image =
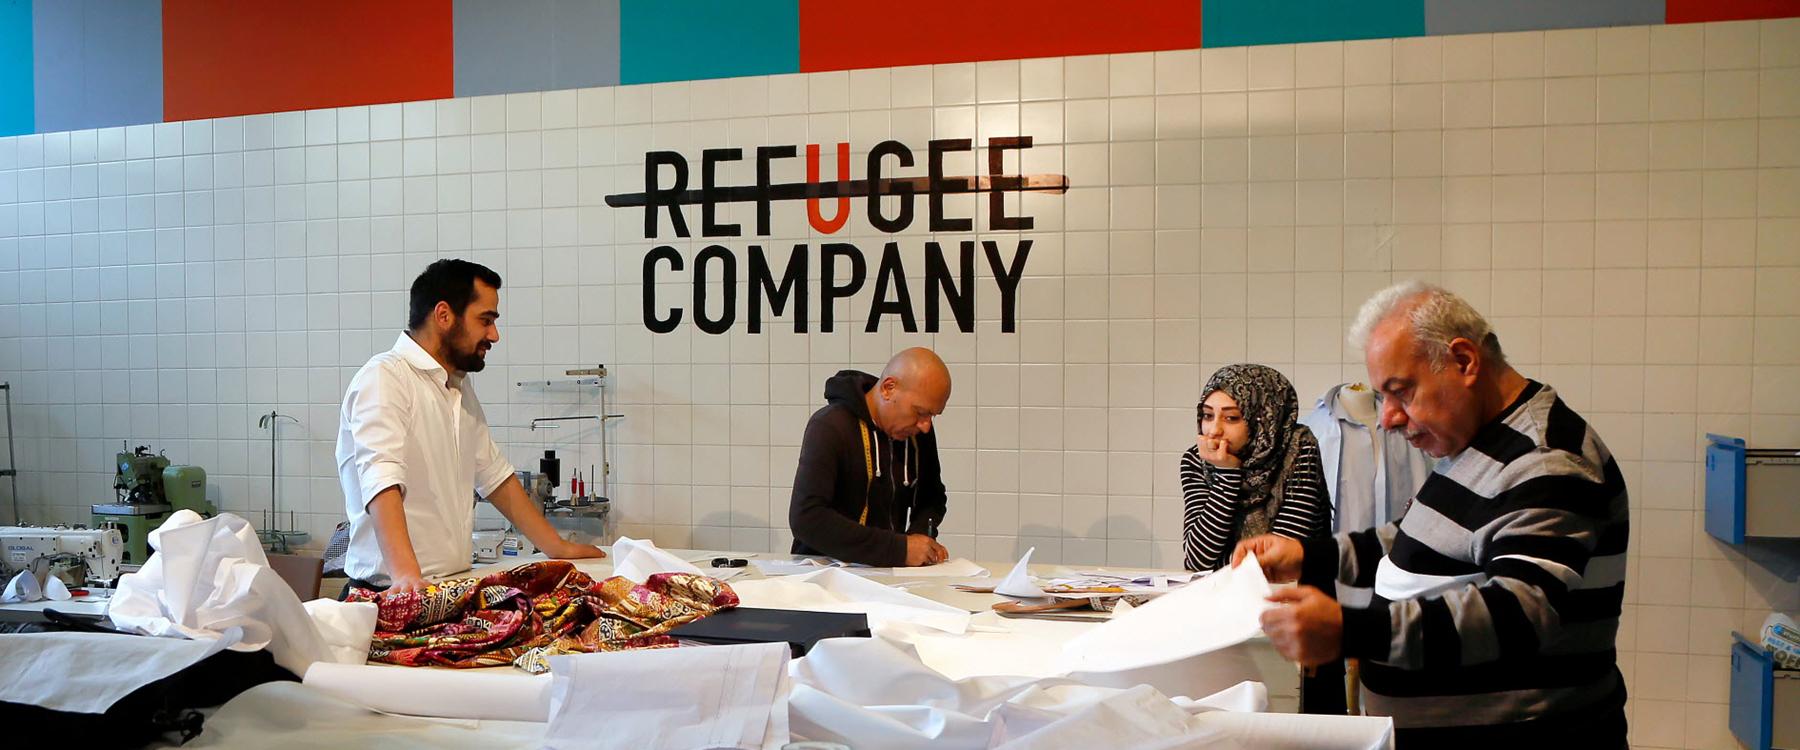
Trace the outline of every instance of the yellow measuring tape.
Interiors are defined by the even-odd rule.
[[[865,460],[865,474],[866,478],[865,495],[865,504],[859,519],[859,524],[866,525],[869,508],[869,494],[872,489],[872,483],[874,476],[874,464],[871,446],[871,436],[867,424],[858,421],[861,434],[863,451]]]

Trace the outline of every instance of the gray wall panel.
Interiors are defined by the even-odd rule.
[[[1663,24],[1665,16],[1665,0],[1511,0],[1504,2],[1489,0],[1425,0],[1426,34],[1437,35],[1633,25]]]
[[[618,0],[595,2],[584,0],[456,0],[453,6],[455,37],[455,95],[468,96],[612,85],[619,83]]]
[[[162,4],[156,0],[61,0],[34,4],[34,82],[37,90],[36,129],[47,132],[161,122],[163,118]]]

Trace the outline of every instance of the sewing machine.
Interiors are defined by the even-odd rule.
[[[31,569],[41,575],[61,573],[65,583],[73,587],[80,587],[91,581],[110,583],[120,576],[125,547],[120,530],[109,528],[104,529],[47,527],[0,527],[0,577],[8,579],[22,570]],[[84,569],[81,573],[66,572],[73,568],[65,563],[78,561]]]
[[[99,528],[116,528],[122,537],[124,548],[123,563],[141,565],[147,560],[150,552],[146,537],[177,510],[188,509],[210,518],[218,511],[206,498],[205,470],[196,466],[171,466],[167,457],[151,454],[148,446],[138,446],[134,452],[118,452],[115,463],[115,503],[92,505],[92,526]]]

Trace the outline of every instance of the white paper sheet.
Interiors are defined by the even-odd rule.
[[[242,631],[233,627],[214,640],[167,639],[104,633],[19,633],[0,636],[0,700],[76,713],[101,713],[137,688],[170,675],[236,643]]]
[[[712,748],[756,750],[780,748],[788,739],[789,647],[783,642],[550,656],[553,679],[550,725],[543,740],[546,750],[704,750]]]
[[[288,682],[271,682],[252,688],[225,704],[205,722],[203,733],[181,747],[185,750],[345,750],[368,748],[430,748],[434,750],[539,750],[546,724],[537,722],[419,718],[378,713],[363,706],[305,685]]]
[[[1379,718],[1240,713],[1234,711],[1267,708],[1267,690],[1259,683],[1242,683],[1196,700],[1170,699],[1149,686],[1098,687],[1062,678],[979,676],[953,680],[922,664],[907,644],[879,637],[868,639],[829,639],[793,665],[795,685],[789,709],[795,739],[843,742],[861,750],[1048,750],[1052,748],[1100,748],[1121,750],[1278,748],[1284,750],[1313,747],[1329,750],[1374,750],[1391,746],[1391,722]]]
[[[1027,598],[1043,598],[1051,596],[1033,582],[1027,570],[1031,556],[1036,551],[1034,546],[1026,552],[1008,574],[995,588],[995,593],[1008,596]]]
[[[7,584],[3,593],[0,593],[0,603],[15,603],[32,602],[44,598],[42,586],[33,573],[25,569],[13,577]]]
[[[804,575],[738,581],[731,584],[743,607],[862,613],[868,615],[872,626],[893,622],[908,622],[952,633],[962,633],[967,630],[970,614],[962,609],[930,600],[868,580],[841,569],[827,567]]]
[[[402,715],[486,720],[543,721],[549,718],[551,681],[547,676],[527,674],[510,668],[502,670],[468,670],[378,665],[316,663],[304,676],[304,684],[373,710]]]
[[[636,540],[621,536],[612,546],[613,564],[613,574],[641,584],[645,583],[652,574],[674,572],[707,575],[702,570],[682,558],[661,549],[648,540]]]
[[[306,611],[318,628],[321,638],[331,657],[330,661],[341,664],[365,664],[378,614],[378,607],[372,602],[343,602],[322,598],[303,603]]]
[[[1110,672],[1150,667],[1201,655],[1246,641],[1261,631],[1260,614],[1273,605],[1265,600],[1271,589],[1253,555],[1237,567],[1224,569],[1119,615],[1070,641],[1064,648],[1062,664],[1065,671]]]
[[[332,657],[293,589],[269,566],[255,530],[246,520],[227,512],[206,520],[191,510],[177,511],[147,538],[156,551],[138,572],[121,576],[118,592],[110,602],[108,616],[118,628],[155,636],[212,639],[231,627],[242,628],[243,639],[230,647],[244,652],[268,648],[277,664],[297,674],[304,674],[309,664]]]

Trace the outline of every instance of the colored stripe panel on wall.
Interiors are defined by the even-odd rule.
[[[1664,0],[1582,0],[1576,3],[1565,0],[1509,0],[1503,3],[1492,0],[1425,0],[1425,18],[1427,34],[1439,35],[1660,24],[1664,15]]]
[[[353,0],[314,0],[302,3],[267,3],[236,0],[164,0],[165,118],[170,121],[255,113],[444,98],[454,95],[452,12],[450,0],[387,0],[378,3]]]
[[[622,0],[620,11],[620,83],[629,84],[791,73],[799,72],[799,0]]]
[[[955,0],[916,0],[903,6],[824,0],[801,0],[801,70],[817,71],[1058,56],[1134,52],[1194,48],[1201,44],[1201,4],[1193,0],[1123,0],[1107,3],[1073,3],[1051,7],[1039,2],[1010,1],[973,3]]]
[[[27,134],[35,132],[32,26],[32,2],[28,0],[0,0],[0,136]]]
[[[1780,18],[1800,16],[1800,0],[1667,0],[1666,23],[1683,23]]]
[[[1340,0],[1204,0],[1203,5],[1203,47],[1216,47],[1421,36],[1425,34],[1424,0],[1363,0],[1359,2],[1344,2]]]
[[[455,93],[457,97],[617,85],[619,81],[619,0],[454,0],[455,54]]]
[[[58,0],[34,4],[34,74],[36,97],[36,128],[39,133],[160,122],[163,114],[162,3],[142,0]]]

